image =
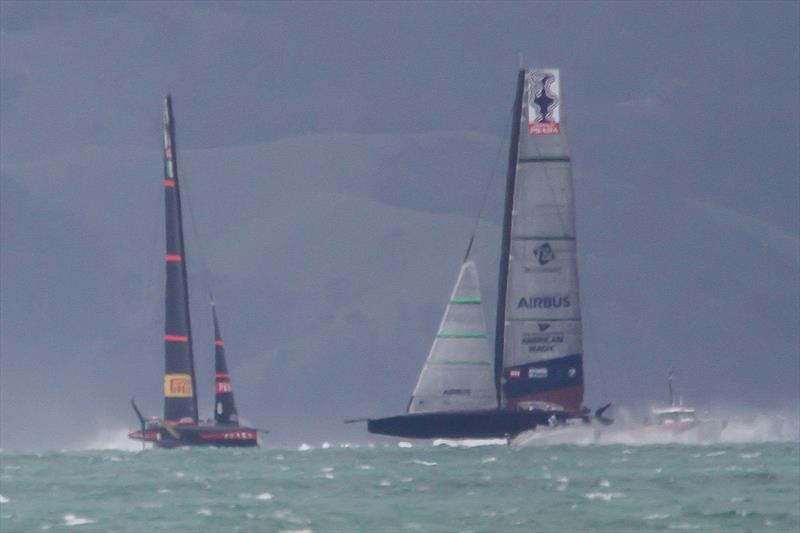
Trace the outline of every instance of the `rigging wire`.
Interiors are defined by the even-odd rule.
[[[491,169],[489,177],[486,183],[482,197],[482,202],[477,216],[475,220],[462,263],[467,261],[470,255],[474,240],[488,202],[488,198],[490,193],[491,187],[494,183],[497,177],[498,165],[505,145],[508,140],[508,135],[510,122],[513,121],[513,111],[507,123],[504,126],[503,131]]]

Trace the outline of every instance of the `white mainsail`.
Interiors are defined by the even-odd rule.
[[[497,408],[493,356],[489,348],[485,322],[481,306],[479,280],[476,266],[473,261],[466,261],[461,268],[437,334],[419,378],[408,407],[408,413]]]
[[[502,355],[503,370],[502,383],[504,405],[514,408],[525,402],[541,401],[572,411],[580,409],[583,397],[581,318],[577,276],[575,214],[572,174],[564,120],[559,71],[555,68],[524,71],[524,83],[519,114],[516,170],[513,176],[513,195],[510,200],[509,252],[504,305]]]

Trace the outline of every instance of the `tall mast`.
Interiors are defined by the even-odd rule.
[[[165,333],[164,420],[175,423],[192,424],[198,423],[198,413],[189,303],[188,280],[182,222],[180,192],[177,168],[177,152],[175,138],[175,128],[172,110],[171,97],[167,95],[164,102],[164,122],[165,220],[166,242]]]
[[[499,274],[495,338],[495,383],[498,407],[502,406],[501,387],[501,379],[503,372],[503,363],[505,324],[505,317],[510,245],[511,239],[512,211],[517,169],[518,152],[522,110],[522,101],[525,79],[525,69],[519,71],[514,107],[512,115],[512,121],[506,187]]]

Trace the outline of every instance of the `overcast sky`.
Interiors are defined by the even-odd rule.
[[[798,2],[450,3],[21,2],[2,0],[0,15],[0,448],[55,448],[88,442],[98,431],[135,425],[127,400],[134,394],[147,414],[160,414],[163,361],[163,214],[161,100],[168,91],[174,98],[183,183],[195,224],[187,226],[201,412],[211,414],[212,351],[204,291],[210,284],[215,291],[240,413],[252,423],[272,429],[271,443],[318,439],[369,440],[363,426],[342,426],[342,418],[401,414],[429,349],[487,186],[490,191],[475,250],[489,323],[493,323],[507,129],[520,50],[527,65],[560,67],[575,175],[587,401],[639,407],[664,399],[666,369],[674,367],[676,389],[699,406],[738,405],[764,411],[798,409],[800,380],[800,51]]]

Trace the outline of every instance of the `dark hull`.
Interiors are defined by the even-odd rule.
[[[131,432],[128,436],[135,440],[140,440],[151,443],[155,446],[161,448],[173,448],[187,446],[241,447],[258,447],[257,429],[245,427],[200,426],[174,426],[169,429],[162,427],[154,427],[146,429],[143,435],[141,431]]]
[[[553,416],[560,422],[570,417],[565,412],[537,410],[513,410],[493,409],[477,411],[417,413],[368,420],[367,429],[371,433],[409,438],[429,439],[436,438],[449,438],[453,439],[470,438],[495,438],[512,437],[541,425],[548,425]]]

